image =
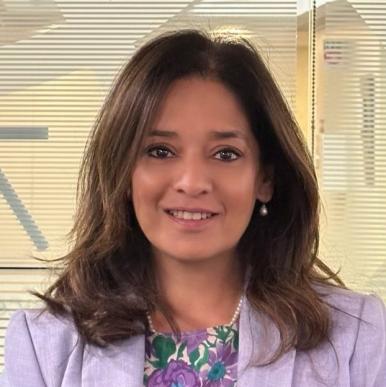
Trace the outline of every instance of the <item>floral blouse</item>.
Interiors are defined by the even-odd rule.
[[[237,376],[238,341],[238,320],[232,326],[226,325],[217,326],[202,330],[182,333],[180,341],[171,333],[147,333],[145,340],[145,356],[144,385],[148,387],[231,387],[236,386]]]

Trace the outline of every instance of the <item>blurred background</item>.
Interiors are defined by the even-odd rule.
[[[341,269],[340,275],[349,287],[359,291],[376,292],[386,301],[386,1],[348,0],[322,1],[294,0],[249,0],[241,1],[219,0],[86,0],[0,0],[0,371],[3,366],[4,333],[11,313],[16,309],[34,307],[38,302],[26,292],[30,289],[44,290],[53,279],[41,262],[34,260],[32,256],[52,259],[64,255],[68,249],[65,238],[73,220],[78,169],[90,129],[117,72],[138,47],[150,38],[164,31],[182,28],[201,28],[239,33],[253,41],[274,74],[305,135],[317,169],[323,204],[321,223],[320,256],[335,270]]]

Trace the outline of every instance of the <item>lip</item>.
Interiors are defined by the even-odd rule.
[[[209,213],[217,215],[219,213],[217,212],[209,209],[201,208],[195,208],[177,207],[173,207],[169,208],[165,208],[165,211],[175,210],[176,211],[181,211],[194,212],[198,212]]]
[[[195,220],[189,219],[189,220],[177,218],[170,214],[165,210],[165,213],[171,220],[187,229],[195,230],[204,228],[206,226],[211,223],[217,218],[218,214],[214,215],[213,214],[210,218],[199,220]],[[211,212],[206,210],[201,212]]]

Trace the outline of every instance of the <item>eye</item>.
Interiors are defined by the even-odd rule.
[[[225,148],[223,149],[222,149],[218,152],[215,154],[220,154],[222,157],[220,160],[228,162],[236,160],[241,156],[239,153],[234,150],[230,148]]]
[[[164,159],[172,157],[167,154],[174,154],[169,148],[164,145],[154,145],[148,147],[144,152],[151,157],[158,159]],[[215,157],[221,161],[230,162],[236,160],[241,156],[239,152],[236,151],[231,148],[225,148],[215,153],[220,155],[220,158]]]
[[[149,156],[154,158],[161,159],[168,158],[167,155],[169,153],[173,153],[165,146],[158,145],[156,146],[152,146],[148,147],[145,151]]]

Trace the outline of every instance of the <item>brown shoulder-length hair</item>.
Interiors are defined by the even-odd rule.
[[[101,346],[142,333],[147,328],[146,311],[159,307],[173,327],[178,331],[168,310],[157,290],[151,263],[151,245],[137,223],[130,196],[130,183],[133,170],[142,148],[145,133],[151,126],[165,93],[173,81],[183,77],[195,75],[220,81],[236,95],[244,108],[261,151],[261,162],[273,169],[274,194],[268,205],[269,216],[259,217],[257,203],[251,220],[237,247],[239,255],[249,269],[246,297],[253,307],[269,316],[281,332],[281,344],[272,361],[293,346],[299,349],[311,349],[329,338],[330,319],[328,307],[315,290],[314,284],[321,283],[344,287],[342,280],[317,258],[319,235],[319,199],[317,181],[312,161],[299,128],[271,74],[253,45],[240,37],[225,35],[212,35],[198,30],[182,30],[161,35],[142,46],[120,72],[98,116],[85,153],[79,177],[77,196],[77,208],[74,225],[69,235],[72,247],[70,253],[58,259],[63,265],[58,278],[43,294],[32,292],[46,302],[46,309],[55,314],[71,314],[79,332],[88,342]]]

